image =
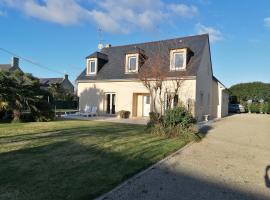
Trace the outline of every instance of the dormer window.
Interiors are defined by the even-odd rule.
[[[126,71],[127,73],[131,73],[138,72],[138,61],[139,55],[137,54],[127,54],[126,57]]]
[[[170,70],[172,71],[185,70],[186,68],[186,58],[187,50],[185,49],[174,49],[176,50],[171,50],[170,55]]]
[[[92,59],[88,59],[87,62],[87,75],[95,75],[97,71],[97,59],[95,58],[90,58]]]

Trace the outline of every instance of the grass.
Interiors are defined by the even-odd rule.
[[[59,121],[43,123],[36,123],[0,124],[0,200],[31,200],[82,199],[91,199],[108,191],[129,177],[161,159],[171,153],[184,146],[188,142],[177,139],[171,139],[163,137],[158,137],[145,132],[145,126],[137,125],[121,124],[87,121],[79,121],[72,120],[68,121]]]

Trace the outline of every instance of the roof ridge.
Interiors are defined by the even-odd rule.
[[[174,40],[179,39],[184,39],[196,37],[201,37],[205,36],[209,37],[209,34],[207,33],[205,34],[193,35],[181,37],[177,37],[168,39],[165,39],[153,41],[145,42],[137,43],[122,45],[112,46],[109,48],[102,48],[102,50],[104,50],[120,47],[124,47],[129,46],[140,45],[153,43],[162,42]]]

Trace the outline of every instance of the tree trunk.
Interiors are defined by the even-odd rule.
[[[13,112],[13,121],[16,122],[20,121],[21,111],[17,109],[14,109]]]

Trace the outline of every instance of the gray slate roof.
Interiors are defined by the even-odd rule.
[[[8,64],[0,64],[0,70],[10,70],[12,67],[12,65]]]
[[[59,84],[63,82],[64,78],[41,78],[39,79],[41,84],[45,86],[45,85],[49,86],[50,84],[54,84],[59,83]]]
[[[159,41],[143,43],[112,47],[108,48],[102,48],[101,53],[107,55],[108,60],[95,76],[86,76],[86,69],[78,76],[77,80],[93,80],[122,79],[137,78],[138,74],[125,74],[125,58],[126,54],[135,52],[139,49],[142,50],[147,57],[155,56],[158,54],[162,54],[165,62],[163,62],[164,68],[168,69],[168,75],[171,76],[179,75],[188,76],[196,76],[198,69],[203,53],[205,45],[209,42],[209,37],[207,33],[202,35],[192,36]],[[177,72],[169,72],[169,54],[170,50],[178,48],[186,48],[190,49],[193,53],[188,63],[185,71]],[[98,55],[98,52],[96,52],[85,58]],[[168,57],[164,57],[165,54]]]

